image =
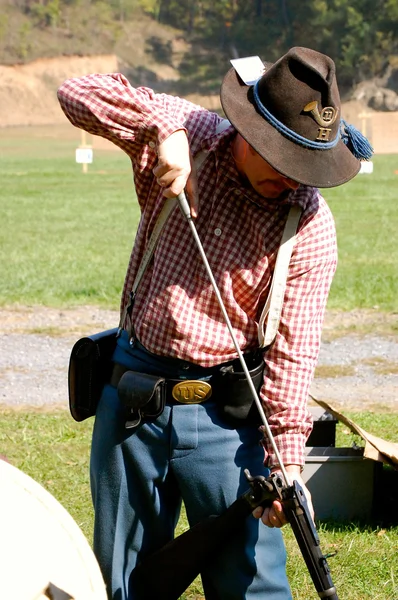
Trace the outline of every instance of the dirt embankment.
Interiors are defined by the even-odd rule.
[[[50,59],[41,59],[28,64],[12,66],[0,65],[0,127],[42,125],[65,123],[65,117],[60,108],[56,95],[56,90],[65,79],[93,72],[113,72],[118,70],[118,61],[116,56],[112,55],[93,57],[61,57]]]
[[[65,117],[59,106],[56,94],[57,89],[67,78],[82,76],[89,73],[125,72],[126,69],[116,55],[103,55],[99,56],[43,58],[27,64],[10,66],[0,65],[0,127],[65,124]],[[166,83],[178,78],[177,72],[174,68],[163,65],[159,69],[152,65],[150,73],[155,80],[159,82],[158,87],[162,86],[162,80]],[[186,97],[210,109],[217,110],[220,106],[218,96],[197,96],[193,95]],[[149,85],[154,82],[148,80],[148,74],[140,83],[144,85]]]
[[[178,79],[177,65],[182,52],[180,39],[173,42],[173,53],[176,57],[174,66],[151,64],[149,69],[139,75],[140,72],[128,67],[114,54],[93,56],[66,56],[39,59],[26,64],[10,66],[0,65],[0,127],[23,126],[32,126],[65,124],[65,117],[59,106],[56,94],[57,89],[67,78],[82,76],[89,73],[123,72],[128,78],[136,72],[137,83],[167,92],[171,82]],[[218,95],[207,95],[187,94],[186,98],[211,110],[219,111],[221,107]],[[352,100],[344,105],[344,116],[350,122],[355,124],[357,117],[366,107],[361,101]]]

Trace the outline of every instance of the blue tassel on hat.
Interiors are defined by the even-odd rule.
[[[343,129],[341,134],[342,140],[347,147],[355,157],[359,160],[369,160],[372,156],[373,152],[373,148],[366,137],[356,128],[352,125],[347,124],[345,120],[341,120],[341,122]]]

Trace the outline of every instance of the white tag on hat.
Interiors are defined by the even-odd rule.
[[[264,65],[262,61],[259,56],[253,56],[249,57],[235,59],[231,59],[230,61],[232,65],[240,77],[247,86],[251,86],[263,75],[264,71]]]

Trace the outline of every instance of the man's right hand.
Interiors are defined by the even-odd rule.
[[[163,193],[165,197],[169,198],[178,196],[185,188],[190,204],[192,217],[196,217],[198,208],[198,198],[196,174],[190,152],[189,145],[185,130],[177,130],[168,137],[159,145],[157,150],[158,156],[158,162],[153,171],[158,183],[163,189]]]

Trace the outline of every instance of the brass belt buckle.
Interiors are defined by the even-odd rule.
[[[210,398],[212,391],[212,387],[208,382],[200,380],[183,380],[175,385],[172,390],[172,396],[177,401],[184,404],[192,404],[201,403]]]

